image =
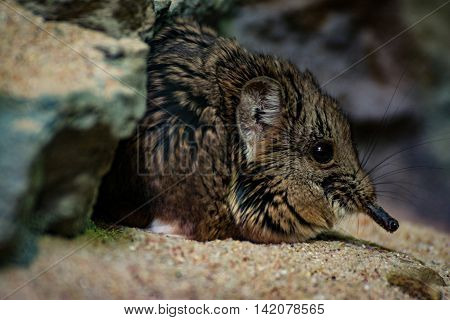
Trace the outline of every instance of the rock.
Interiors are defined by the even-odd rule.
[[[450,237],[434,230],[402,221],[401,227],[395,234],[388,234],[369,220],[362,220],[358,231],[350,231],[366,241],[337,233],[328,234],[319,239],[297,244],[260,245],[242,241],[225,240],[206,242],[191,241],[180,238],[154,234],[141,230],[125,228],[107,230],[91,226],[86,234],[73,240],[44,236],[40,243],[43,249],[35,261],[27,268],[10,267],[0,271],[0,298],[20,299],[252,299],[378,299],[449,298],[448,248]],[[432,253],[423,249],[419,244],[426,242],[435,248]],[[407,283],[414,284],[414,290],[405,289]],[[367,240],[377,241],[380,245],[375,244]],[[354,223],[344,227],[353,228]]]
[[[75,25],[61,22],[46,22],[12,2],[0,3],[0,28],[2,35],[0,39],[0,127],[2,138],[0,145],[0,171],[2,175],[0,182],[0,260],[28,261],[33,254],[35,235],[45,231],[72,236],[83,230],[92,207],[101,178],[109,168],[118,140],[131,135],[136,123],[145,110],[145,94],[147,46],[139,40],[127,38],[115,39],[100,32],[84,29]]]
[[[222,11],[228,8],[231,2],[228,0],[209,0],[207,1],[197,0],[86,0],[17,0],[27,8],[49,20],[61,20],[74,22],[82,26],[103,31],[114,37],[129,36],[135,36],[140,35],[144,37],[152,36],[155,24],[157,26],[168,18],[168,17],[182,15],[186,16],[195,15],[200,17],[207,13]]]
[[[231,1],[219,0],[208,1],[194,0],[111,0],[107,1],[41,0],[9,0],[0,2],[0,28],[2,35],[0,43],[0,131],[3,137],[0,146],[0,169],[2,176],[0,183],[0,264],[6,261],[27,262],[36,253],[35,236],[46,231],[71,237],[82,231],[90,215],[100,181],[109,168],[118,141],[131,135],[135,126],[145,109],[146,59],[148,48],[140,39],[149,39],[162,23],[174,16],[193,15],[197,17],[226,9]]]

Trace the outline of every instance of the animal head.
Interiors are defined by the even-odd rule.
[[[368,214],[385,229],[392,232],[398,228],[398,223],[376,204],[376,196],[374,187],[369,177],[361,166],[352,138],[349,123],[335,100],[322,92],[310,73],[301,73],[289,65],[277,75],[255,77],[246,82],[241,89],[239,103],[236,108],[236,121],[242,159],[239,167],[234,175],[230,191],[229,202],[235,219],[249,239],[262,242],[291,242],[300,241],[314,236],[320,231],[330,229],[344,216],[362,212]]]

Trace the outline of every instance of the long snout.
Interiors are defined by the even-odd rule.
[[[367,208],[366,213],[378,224],[387,231],[390,232],[394,232],[399,228],[399,224],[397,220],[392,217],[381,207],[377,205],[369,204],[365,207]]]

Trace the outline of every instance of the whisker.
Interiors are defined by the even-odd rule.
[[[379,197],[392,199],[394,200],[403,202],[409,204],[413,204],[408,200],[407,200],[400,198],[388,195],[381,194],[380,196],[379,194]]]
[[[379,185],[388,185],[392,184],[401,186],[402,185],[404,184],[405,185],[411,186],[420,190],[425,191],[429,189],[420,184],[409,182],[410,181],[396,180],[398,181],[394,181],[376,182],[372,184],[375,186],[375,187]]]
[[[420,210],[422,210],[421,209],[416,202],[416,198],[412,199],[404,195],[398,193],[388,192],[377,192],[377,194],[379,197],[383,197],[392,199],[398,201],[400,201],[414,207],[415,209]],[[395,194],[395,196],[392,195]]]
[[[388,156],[380,162],[377,164],[371,169],[365,173],[365,175],[357,182],[359,183],[361,182],[378,168],[382,165],[388,160],[400,154],[408,151],[413,149],[430,143],[434,143],[444,141],[450,141],[450,137],[446,137],[444,138],[440,138],[432,140],[420,142],[420,143],[410,146],[409,146],[394,153]]]
[[[385,184],[387,183],[380,183],[377,185],[392,185],[397,187],[401,189],[406,192],[412,196],[416,196],[413,192],[404,186],[400,184],[394,183]]]
[[[378,193],[376,194],[383,195],[391,195],[397,196],[404,200],[412,203],[418,197],[414,197],[414,195],[406,194],[405,194],[401,192],[395,192],[388,190],[381,190],[376,192]],[[418,199],[421,200],[423,199]]]
[[[407,172],[414,169],[419,169],[438,170],[443,170],[443,168],[427,166],[409,166],[411,167],[407,167],[390,171],[380,175],[381,176],[375,177],[372,180],[373,183],[380,180],[380,179]]]
[[[381,126],[380,130],[383,130],[386,126],[388,122],[388,118],[387,116],[395,97],[402,79],[403,79],[406,70],[404,70],[399,79],[397,83],[394,91],[386,108],[381,121]],[[368,156],[363,159],[362,163],[362,167],[365,167],[366,165],[373,153],[376,148],[378,141],[378,137],[380,136],[375,135],[373,139],[373,141],[369,142],[369,150],[367,155]],[[393,114],[397,113],[398,107],[398,105],[397,108]],[[393,116],[392,114],[391,117]]]
[[[416,188],[420,188],[423,190],[427,190],[422,185],[410,182],[408,181],[398,180],[396,181],[389,181],[377,182],[373,183],[373,186],[384,185],[392,185],[401,186],[406,185],[411,186]]]
[[[426,141],[410,146],[403,149],[399,151],[392,154],[382,161],[369,171],[370,172],[375,169],[386,161],[393,158],[395,156],[402,153],[427,144],[432,143],[449,140],[450,142],[450,137],[446,138],[442,138],[434,140]]]

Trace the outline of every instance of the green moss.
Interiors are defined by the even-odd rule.
[[[107,226],[99,225],[95,224],[92,220],[89,220],[85,231],[85,236],[91,238],[95,238],[103,242],[113,242],[121,240],[127,238],[128,233],[125,228],[121,227],[113,226]]]
[[[316,236],[312,241],[318,240],[327,241],[339,241],[348,243],[359,246],[365,246],[378,249],[383,251],[394,252],[394,250],[388,248],[380,245],[376,243],[360,239],[355,238],[349,235],[344,234],[334,231],[325,231]]]

